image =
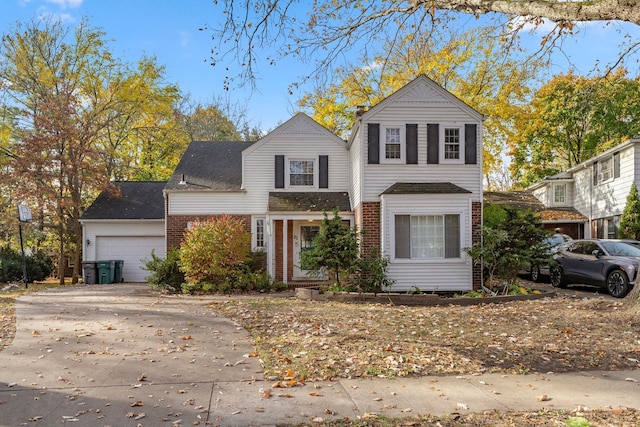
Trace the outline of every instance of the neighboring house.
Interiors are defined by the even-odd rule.
[[[142,269],[145,259],[150,259],[152,250],[158,257],[165,258],[165,224],[163,191],[166,182],[114,182],[118,190],[114,193],[102,192],[80,218],[83,229],[83,261],[114,260],[124,260],[122,278],[127,282],[144,282],[149,273]]]
[[[533,212],[541,219],[542,225],[545,229],[552,231],[559,231],[570,236],[575,239],[580,238],[584,235],[583,230],[587,218],[574,208],[569,206],[565,203],[550,203],[550,205],[546,205],[533,194],[528,191],[511,191],[509,192],[484,192],[484,207],[491,205],[500,205]]]
[[[300,253],[310,248],[313,237],[319,232],[323,213],[337,209],[343,219],[364,232],[361,243],[362,255],[380,253],[389,258],[388,274],[395,281],[394,290],[461,291],[480,287],[481,268],[474,265],[463,249],[479,241],[482,210],[482,115],[425,76],[420,76],[369,110],[360,107],[350,138],[345,142],[304,114],[298,114],[257,142],[192,142],[165,188],[167,250],[179,247],[185,231],[193,222],[223,215],[232,215],[243,219],[252,236],[252,248],[267,251],[268,272],[276,279],[290,284],[309,283],[308,273],[300,262]]]
[[[564,172],[542,180],[526,189],[549,208],[567,208],[574,209],[584,217],[580,222],[557,222],[563,232],[575,238],[617,238],[620,217],[626,205],[626,200],[633,182],[640,187],[640,140],[634,139],[618,145]]]

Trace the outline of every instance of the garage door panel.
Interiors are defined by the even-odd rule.
[[[152,249],[158,257],[165,257],[165,242],[163,236],[99,236],[96,238],[97,252],[97,260],[124,260],[122,276],[125,281],[130,282],[143,282],[150,273],[143,269],[145,259],[151,259]]]

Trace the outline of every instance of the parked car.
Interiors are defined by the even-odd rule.
[[[530,275],[532,281],[537,282],[541,282],[545,278],[550,278],[550,265],[546,263],[539,265],[531,265],[526,267],[521,273]],[[546,243],[549,248],[547,253],[550,257],[556,252],[559,245],[572,240],[572,238],[568,235],[560,233],[555,233],[547,238],[546,239]]]
[[[565,243],[559,246],[554,258],[558,264],[551,267],[551,284],[555,287],[564,287],[570,284],[584,284],[598,286],[605,289],[612,297],[623,298],[631,290],[636,281],[640,256],[640,249],[622,241],[590,239],[582,239]]]

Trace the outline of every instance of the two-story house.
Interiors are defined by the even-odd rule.
[[[626,200],[633,182],[640,187],[640,140],[632,139],[618,145],[594,157],[559,174],[544,179],[526,189],[547,206],[573,209],[581,214],[584,218],[571,221],[547,222],[576,238],[617,238],[620,217],[626,205]]]
[[[184,231],[191,222],[220,215],[231,215],[242,218],[252,235],[252,247],[267,251],[268,272],[276,279],[292,284],[310,279],[300,261],[300,253],[311,246],[313,238],[319,231],[323,213],[338,209],[342,218],[363,232],[361,253],[381,253],[389,259],[388,275],[395,280],[394,290],[462,291],[480,286],[480,271],[463,250],[479,240],[482,206],[482,115],[425,76],[420,76],[375,106],[360,109],[349,139],[344,141],[304,114],[298,114],[255,143],[239,142],[191,142],[165,189],[167,250],[179,247]]]

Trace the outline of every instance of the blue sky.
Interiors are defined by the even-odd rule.
[[[215,6],[213,0],[2,0],[2,12],[0,16],[0,33],[11,31],[11,24],[18,20],[26,21],[43,14],[51,14],[62,18],[71,23],[80,21],[81,17],[88,17],[90,25],[104,29],[114,53],[129,62],[134,62],[144,54],[157,57],[158,63],[166,67],[168,82],[177,83],[183,92],[191,94],[194,99],[206,103],[216,97],[226,95],[223,89],[224,69],[219,65],[213,68],[208,61],[213,43],[208,32],[198,30],[206,25],[214,26],[220,22],[220,8]],[[258,83],[258,91],[253,92],[248,88],[233,88],[228,95],[232,101],[247,107],[250,121],[266,130],[288,119],[295,111],[295,102],[303,93],[299,91],[289,96],[288,85],[306,71],[303,65],[292,61],[280,61],[275,67],[265,66],[260,68],[261,79]],[[589,23],[586,32],[565,43],[564,47],[568,57],[561,55],[556,56],[554,65],[549,71],[549,75],[566,71],[573,63],[579,73],[588,74],[598,59],[605,63],[614,59],[618,43],[623,40],[621,35],[631,29],[636,39],[640,39],[640,31],[636,26],[615,24],[604,26],[600,23]],[[528,44],[534,49],[538,43],[533,37]],[[632,69],[634,75],[639,71],[636,64],[636,69]]]

